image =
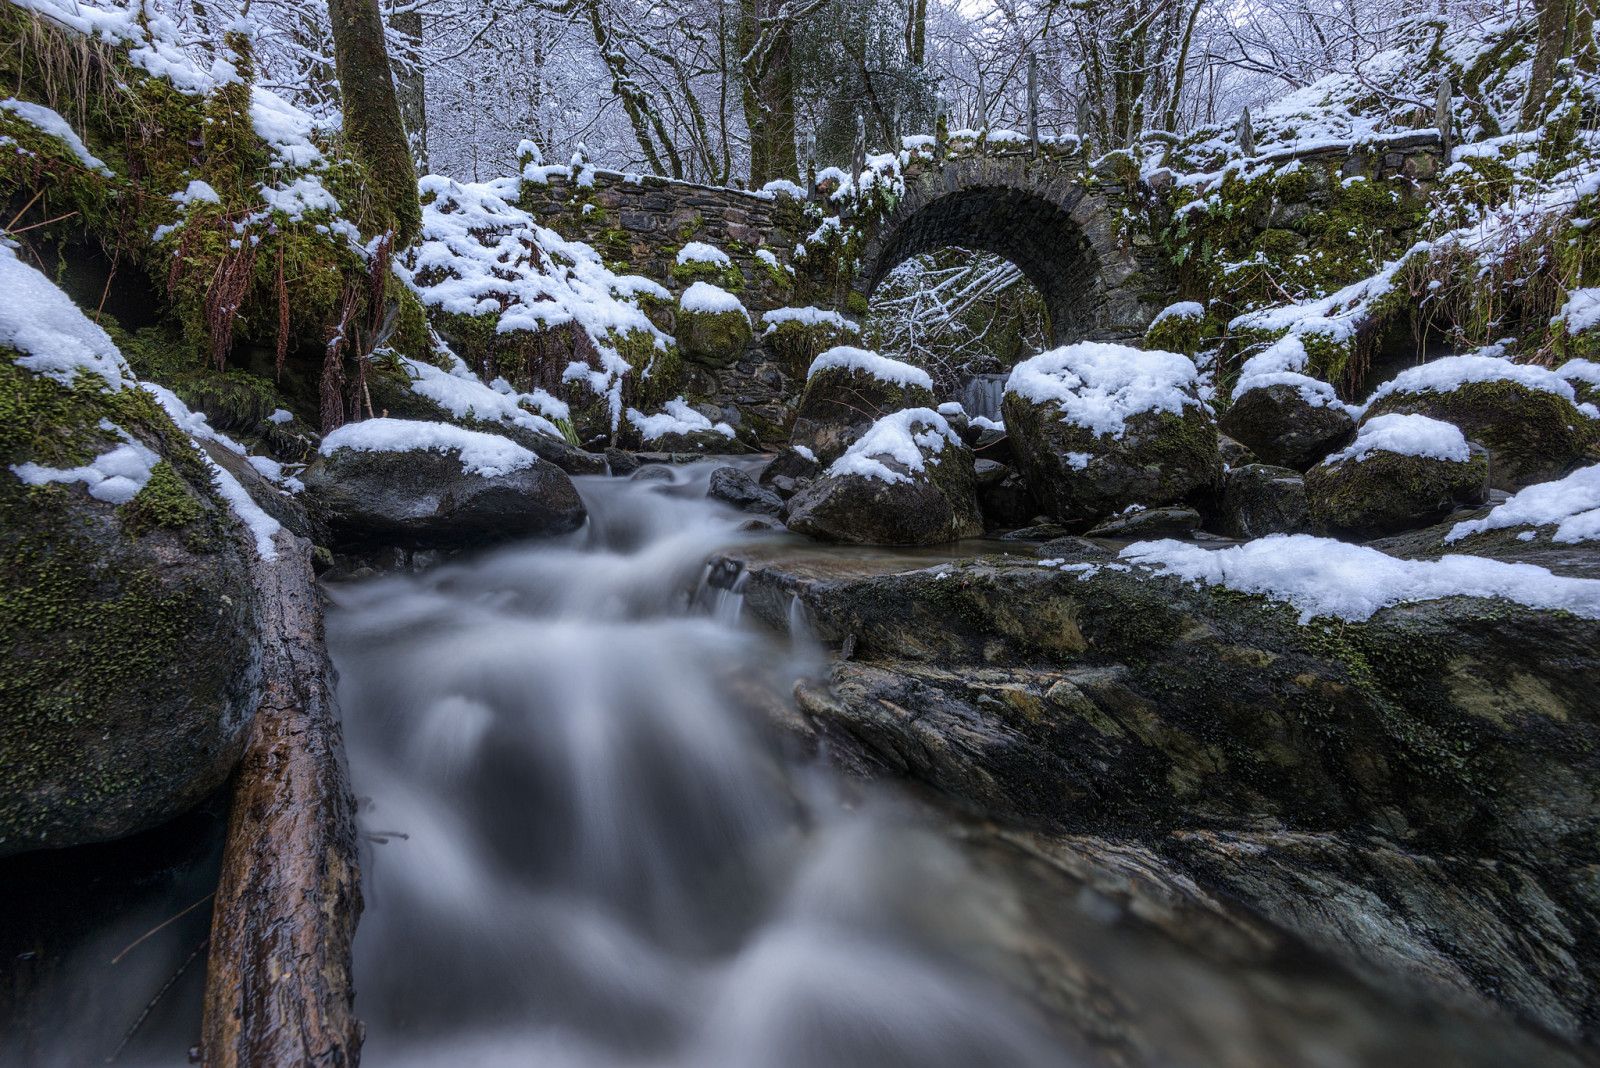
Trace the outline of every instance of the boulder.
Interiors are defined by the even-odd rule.
[[[860,327],[835,311],[810,307],[785,307],[766,312],[761,317],[764,327],[762,341],[782,363],[788,372],[797,378],[806,374],[813,361],[822,353],[837,346],[851,343],[859,339]]]
[[[679,349],[685,359],[712,368],[722,368],[735,363],[753,336],[749,315],[736,296],[715,285],[704,281],[695,281],[680,297],[675,336]]]
[[[1230,467],[1240,467],[1260,462],[1259,458],[1243,444],[1224,434],[1219,433],[1219,454],[1224,465]]]
[[[566,533],[583,525],[587,510],[567,474],[506,438],[439,423],[377,419],[343,426],[323,439],[321,458],[303,475],[308,503],[342,547],[395,546],[407,549],[460,548],[528,537]]]
[[[1166,506],[1161,508],[1147,509],[1134,507],[1090,529],[1085,536],[1091,538],[1129,539],[1134,540],[1160,538],[1186,534],[1200,527],[1201,517],[1197,510],[1184,506]]]
[[[1220,524],[1221,532],[1231,537],[1249,539],[1274,534],[1301,533],[1309,528],[1309,510],[1304,478],[1299,472],[1289,468],[1254,463],[1234,468],[1225,475]]]
[[[1531,484],[1561,477],[1583,460],[1586,451],[1600,436],[1600,420],[1578,409],[1573,384],[1552,371],[1491,356],[1474,355],[1444,358],[1410,369],[1377,388],[1369,402],[1365,419],[1391,414],[1419,414],[1454,424],[1470,439],[1488,448],[1491,486],[1511,492]]]
[[[788,529],[825,541],[895,545],[920,545],[946,542],[982,533],[972,456],[940,415],[925,407],[890,414],[878,420],[825,474],[788,501]]]
[[[830,464],[882,416],[909,408],[933,408],[932,378],[922,369],[858,348],[838,346],[822,354],[811,364],[804,392],[797,407],[791,435],[791,445],[809,450],[820,464]]]
[[[986,529],[1010,529],[1026,526],[1038,514],[1039,504],[1026,480],[1014,469],[1001,465],[1004,475],[1002,481],[979,487],[979,501]],[[992,463],[980,459],[977,464]]]
[[[735,467],[725,466],[712,471],[706,496],[727,502],[740,510],[775,516],[782,510],[783,501],[776,493],[760,486],[749,474]]]
[[[166,821],[196,804],[226,780],[241,753],[259,696],[261,622],[250,572],[259,540],[230,507],[201,453],[149,393],[126,380],[132,375],[109,337],[47,279],[0,245],[0,426],[0,855],[120,838]],[[263,537],[277,525],[259,515]]]
[[[1045,509],[1061,521],[1082,523],[1115,514],[1132,504],[1155,507],[1178,502],[1221,481],[1216,422],[1198,394],[1199,374],[1187,356],[1110,344],[1082,343],[1052,350],[1015,366],[1002,402],[1006,425],[1022,473]]]
[[[628,427],[649,450],[668,453],[689,454],[697,453],[731,455],[743,454],[749,451],[745,445],[738,441],[734,429],[725,422],[714,422],[681,397],[665,402],[662,413],[647,416],[633,408],[626,409]]]
[[[1481,505],[1487,498],[1489,461],[1482,447],[1470,445],[1455,426],[1420,415],[1391,414],[1364,422],[1354,443],[1305,474],[1304,485],[1312,522],[1323,531],[1365,538],[1376,538],[1432,524],[1459,507]]]
[[[399,358],[392,367],[376,361],[367,383],[374,410],[389,418],[451,423],[466,429],[504,436],[572,475],[602,475],[606,473],[605,460],[568,442],[550,420],[522,407],[522,398],[539,396],[545,404],[555,404],[557,414],[565,409],[546,395],[503,393],[482,384],[462,363],[454,374],[420,361]]]
[[[1240,393],[1219,420],[1219,430],[1249,449],[1261,463],[1304,471],[1334,451],[1344,447],[1355,437],[1356,421],[1343,404],[1338,401],[1331,386],[1306,377],[1304,384],[1276,383],[1251,387]]]
[[[607,447],[603,455],[609,474],[615,477],[625,477],[639,468],[640,462],[633,454],[621,449],[613,447]]]
[[[814,455],[808,455],[810,450],[802,448],[785,447],[763,468],[758,477],[758,482],[764,486],[772,484],[779,478],[786,478],[793,482],[808,481],[818,476],[822,469]]]

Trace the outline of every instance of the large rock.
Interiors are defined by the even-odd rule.
[[[1003,404],[1006,425],[1021,471],[1048,512],[1066,522],[1086,522],[1113,515],[1134,504],[1152,507],[1180,502],[1197,491],[1218,485],[1221,474],[1216,423],[1198,394],[1199,376],[1192,362],[1182,355],[1095,343],[1084,343],[1053,350],[1017,365],[1007,383]]]
[[[1573,386],[1576,401],[1580,404],[1587,403],[1600,404],[1600,363],[1585,359],[1574,359],[1567,361],[1556,369],[1556,374],[1568,382]]]
[[[1442,359],[1408,370],[1376,389],[1367,409],[1366,421],[1387,414],[1414,413],[1449,422],[1489,449],[1491,486],[1512,492],[1526,485],[1559,478],[1581,462],[1586,450],[1600,437],[1600,421],[1577,410],[1573,385],[1552,371],[1489,356],[1461,356]]]
[[[1219,421],[1219,430],[1250,449],[1262,463],[1304,471],[1331,453],[1347,445],[1355,437],[1356,421],[1334,395],[1332,388],[1312,379],[1300,384],[1277,383],[1249,388],[1238,395]]]
[[[669,453],[694,453],[738,455],[749,451],[745,445],[738,441],[734,429],[725,422],[713,423],[711,419],[688,403],[681,396],[664,403],[662,412],[648,416],[630,407],[626,413],[629,431],[648,451]]]
[[[736,296],[715,285],[704,281],[695,281],[682,295],[676,318],[675,338],[684,358],[707,367],[722,368],[735,363],[753,336],[749,315]]]
[[[776,493],[761,486],[747,473],[735,467],[727,466],[715,469],[709,478],[707,495],[732,505],[740,510],[775,516],[782,510],[783,501]]]
[[[258,698],[260,626],[250,572],[252,535],[231,513],[202,457],[150,394],[122,380],[129,372],[111,341],[40,274],[0,247],[0,427],[0,855],[112,839],[152,827],[186,810],[222,784],[238,760]]]
[[[822,354],[811,364],[806,386],[796,410],[790,444],[808,450],[820,464],[832,463],[881,416],[906,409],[935,407],[931,376],[919,368],[860,349],[841,345]]]
[[[1175,901],[1205,897],[1187,877],[1377,982],[1487,1008],[1496,1003],[1572,1039],[1593,1033],[1600,999],[1600,958],[1584,951],[1600,918],[1594,875],[1600,860],[1600,767],[1590,758],[1600,740],[1600,598],[1579,583],[1553,590],[1441,563],[1428,575],[1373,550],[1299,535],[1216,551],[1170,543],[1132,547],[1118,562],[1093,549],[1043,568],[993,556],[929,570],[883,560],[853,565],[782,557],[779,545],[743,558],[745,608],[775,627],[787,627],[795,597],[822,642],[848,644],[851,658],[834,663],[830,685],[797,687],[799,705],[822,734],[863,749],[878,763],[934,787],[981,817],[1034,828],[1063,844],[1107,837],[1147,859],[1130,878],[1164,883]],[[1571,608],[1562,612],[1487,598],[1504,588]],[[739,580],[737,559],[715,569],[721,583]]]
[[[1232,537],[1247,539],[1269,535],[1298,533],[1308,529],[1310,516],[1304,479],[1299,472],[1289,468],[1260,464],[1249,464],[1226,473],[1222,500],[1220,532]]]
[[[1365,422],[1354,444],[1307,472],[1304,484],[1312,522],[1323,531],[1365,538],[1376,538],[1430,525],[1460,507],[1480,505],[1487,499],[1489,464],[1483,449],[1469,444],[1454,426],[1419,415],[1392,414]]]
[[[408,549],[457,548],[535,536],[566,533],[582,525],[587,512],[570,478],[558,468],[502,437],[460,429],[448,424],[379,419],[342,427],[324,439],[321,458],[302,476],[310,505],[343,547],[396,546]]]
[[[972,456],[940,414],[921,407],[883,417],[821,477],[790,500],[787,525],[793,531],[826,541],[896,545],[936,544],[982,533]]]

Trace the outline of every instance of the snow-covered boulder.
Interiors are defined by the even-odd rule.
[[[932,378],[924,369],[853,346],[835,346],[819,355],[808,368],[806,388],[797,407],[790,444],[809,450],[819,463],[828,464],[836,459],[883,415],[912,408],[935,407]]]
[[[815,358],[835,346],[853,344],[859,339],[860,327],[835,311],[808,306],[779,308],[762,314],[763,341],[796,377],[806,374]]]
[[[1230,408],[1219,418],[1219,430],[1251,450],[1263,463],[1303,471],[1352,440],[1356,431],[1356,419],[1335,395],[1332,386],[1306,376],[1284,374],[1283,379],[1301,379],[1258,383],[1237,393]]]
[[[943,416],[928,408],[913,408],[883,416],[812,484],[789,501],[788,528],[825,541],[895,545],[935,544],[977,535],[983,531],[972,457]]]
[[[1396,413],[1418,413],[1451,423],[1489,450],[1492,487],[1514,491],[1531,484],[1559,478],[1580,461],[1588,447],[1600,436],[1600,410],[1591,404],[1580,405],[1571,381],[1542,367],[1516,364],[1496,356],[1479,354],[1444,358],[1409,369],[1376,389],[1368,403],[1365,420]]]
[[[1290,534],[1303,532],[1309,528],[1309,513],[1304,479],[1298,471],[1284,467],[1253,463],[1230,469],[1225,476],[1221,508],[1221,533],[1244,540],[1273,534]]]
[[[681,453],[738,454],[746,451],[745,445],[737,441],[734,428],[725,422],[712,423],[711,419],[691,406],[681,396],[665,403],[663,412],[647,415],[631,408],[627,410],[627,421],[632,433],[636,435],[646,451]]]
[[[1428,526],[1458,507],[1481,504],[1487,497],[1488,460],[1483,450],[1469,444],[1457,426],[1416,414],[1392,414],[1365,421],[1353,443],[1306,473],[1305,488],[1313,523],[1326,532],[1374,538]]]
[[[1169,305],[1158,314],[1147,329],[1144,341],[1147,349],[1180,352],[1192,359],[1197,351],[1204,327],[1206,315],[1204,306],[1198,302],[1186,301]]]
[[[1046,511],[1067,522],[1093,520],[1116,514],[1133,503],[1153,507],[1177,502],[1221,479],[1217,429],[1212,414],[1199,396],[1200,378],[1194,363],[1181,354],[1087,341],[1051,350],[1018,364],[1007,381],[1002,408],[1019,467]]]
[[[261,655],[257,600],[251,579],[252,557],[275,558],[278,525],[196,446],[206,422],[176,402],[177,420],[151,391],[139,387],[111,338],[47,278],[0,244],[0,484],[0,753],[0,855],[120,838],[173,818],[215,790],[233,770],[255,712]]]
[[[343,426],[323,438],[320,459],[303,475],[308,503],[344,549],[392,545],[408,549],[457,548],[535,536],[566,533],[582,525],[587,512],[570,478],[560,469],[505,437],[439,423],[380,418]]]
[[[737,297],[723,288],[704,281],[696,281],[679,297],[679,309],[676,316],[676,341],[684,358],[711,368],[720,368],[735,363],[752,337],[752,328],[748,313]]]

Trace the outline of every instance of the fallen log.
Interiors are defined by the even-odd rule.
[[[202,1032],[203,1063],[214,1068],[283,1068],[302,1065],[353,1066],[358,1063],[363,1028],[352,1012],[351,942],[361,907],[354,799],[350,790],[341,729],[310,560],[311,543],[282,529],[276,536],[277,559],[257,562],[256,588],[261,601],[263,660],[262,696],[233,787],[222,870],[214,906]]]

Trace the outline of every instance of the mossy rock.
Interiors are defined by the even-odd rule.
[[[947,440],[936,454],[923,447],[924,469],[917,473],[885,455],[876,458],[903,479],[894,482],[857,474],[823,475],[789,500],[788,529],[827,542],[888,545],[924,545],[944,543],[983,533],[972,454],[966,447]]]
[[[915,383],[904,385],[878,377],[866,371],[843,367],[826,367],[811,375],[796,409],[790,440],[791,444],[811,450],[819,463],[826,465],[836,459],[880,417],[894,412],[917,407],[933,408],[937,402],[931,390]]]
[[[1165,411],[1148,411],[1128,416],[1122,437],[1099,435],[1087,428],[1063,421],[1055,404],[1037,404],[1009,391],[1001,401],[1004,420],[1021,472],[1046,512],[1065,522],[1078,523],[1102,519],[1135,504],[1156,507],[1184,501],[1201,490],[1218,488],[1222,475],[1216,423],[1208,411],[1197,403],[1184,405],[1182,416]]]
[[[1305,474],[1305,490],[1313,524],[1325,533],[1362,538],[1377,538],[1432,525],[1457,508],[1482,504],[1487,497],[1489,464],[1485,450],[1475,447],[1469,461],[1458,461],[1400,454],[1374,449],[1362,459],[1346,458],[1315,466]]]
[[[1263,463],[1303,471],[1353,440],[1356,432],[1356,421],[1343,406],[1326,401],[1314,405],[1297,386],[1280,383],[1246,389],[1219,419],[1219,430],[1252,451]]]
[[[1225,476],[1218,532],[1231,537],[1247,539],[1276,534],[1292,534],[1306,531],[1309,526],[1309,511],[1304,480],[1300,472],[1284,467],[1253,463],[1230,469]]]
[[[15,353],[0,349],[0,499],[0,855],[113,839],[156,825],[190,808],[222,783],[238,760],[255,707],[259,674],[259,623],[246,550],[199,454],[145,391],[129,388],[105,393],[102,378],[81,374],[70,388],[15,367]],[[26,486],[9,468],[29,462],[53,468],[78,467],[124,443],[104,420],[160,456],[142,490],[120,507],[91,498],[82,482]]]
[[[1363,421],[1391,413],[1420,414],[1456,425],[1468,439],[1488,447],[1491,487],[1513,492],[1534,483],[1560,478],[1583,460],[1586,451],[1600,436],[1600,420],[1588,419],[1566,398],[1508,380],[1466,383],[1448,392],[1392,392],[1372,402]]]
[[[796,380],[805,378],[813,361],[824,352],[834,347],[856,343],[860,332],[829,322],[806,323],[795,319],[788,319],[779,322],[763,336],[763,341]]]
[[[680,308],[676,315],[676,341],[684,358],[710,368],[723,368],[731,365],[737,361],[752,337],[752,330],[747,314],[737,310],[718,312],[693,311]]]
[[[1149,349],[1181,353],[1193,359],[1198,349],[1206,324],[1206,316],[1202,305],[1190,302],[1171,306],[1158,315],[1147,330],[1144,339],[1144,347]]]

